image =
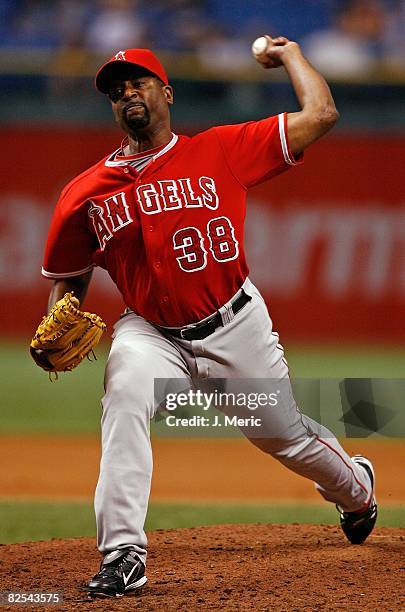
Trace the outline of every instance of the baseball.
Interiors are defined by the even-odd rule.
[[[267,37],[263,36],[261,36],[254,41],[251,48],[252,49],[252,53],[255,58],[259,58],[264,55],[267,49],[269,41]]]

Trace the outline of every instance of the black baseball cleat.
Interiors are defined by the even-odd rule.
[[[145,567],[134,549],[130,548],[117,550],[110,553],[105,556],[101,564],[99,573],[94,576],[88,584],[87,589],[88,596],[91,598],[100,597],[120,597],[139,588],[145,584],[147,580],[145,573]]]
[[[367,509],[363,512],[344,512],[337,506],[340,513],[340,524],[343,531],[349,541],[353,544],[359,544],[363,543],[373,530],[377,519],[377,506],[375,496],[375,479],[373,467],[370,461],[361,455],[352,456],[352,461],[363,468],[369,476],[372,487],[372,494],[370,503]]]

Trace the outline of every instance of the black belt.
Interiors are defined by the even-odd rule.
[[[212,334],[218,327],[223,326],[223,323],[221,314],[218,310],[215,314],[205,321],[181,328],[161,328],[165,331],[169,333],[173,336],[187,340],[201,340]],[[247,295],[242,289],[240,294],[231,304],[231,308],[235,316],[251,299],[251,296]]]

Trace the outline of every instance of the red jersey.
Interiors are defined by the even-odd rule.
[[[189,138],[175,135],[164,148],[160,148],[143,170],[136,170],[135,156],[119,157],[117,151],[78,176],[65,187],[56,206],[48,236],[43,271],[44,276],[55,280],[80,275],[98,265],[106,269],[120,291],[127,306],[150,322],[164,326],[182,326],[202,319],[212,314],[237,292],[248,274],[244,251],[244,225],[247,189],[276,175],[299,162],[293,158],[288,147],[286,115],[282,114],[255,122],[215,127]]]

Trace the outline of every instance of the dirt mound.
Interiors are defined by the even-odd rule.
[[[176,530],[159,530],[149,535],[148,582],[135,596],[112,600],[87,601],[84,588],[86,580],[97,571],[99,559],[93,539],[86,538],[7,545],[0,546],[0,591],[24,591],[63,592],[64,604],[45,608],[49,610],[80,610],[84,612],[100,610],[178,610],[191,611],[199,609],[226,610],[275,610],[279,611],[322,610],[401,610],[400,586],[404,555],[404,529],[376,529],[365,544],[355,547],[346,542],[338,527],[291,525],[228,525]],[[29,609],[41,610],[45,607],[29,605]],[[6,606],[2,609],[16,610],[16,606]]]

